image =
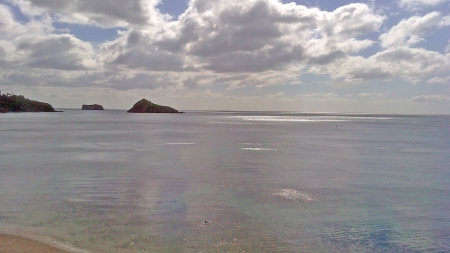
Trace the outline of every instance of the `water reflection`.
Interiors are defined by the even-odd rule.
[[[376,117],[244,114],[228,113],[187,113],[182,117],[163,115],[132,115],[110,112],[95,116],[78,112],[56,115],[37,121],[35,116],[15,118],[0,126],[0,223],[51,235],[93,252],[328,252],[410,252],[450,250],[448,209],[449,205],[448,170],[449,130],[446,118]]]

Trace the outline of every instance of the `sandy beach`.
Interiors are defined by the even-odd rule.
[[[0,253],[71,253],[69,252],[49,245],[42,242],[19,236],[13,235],[0,234]]]

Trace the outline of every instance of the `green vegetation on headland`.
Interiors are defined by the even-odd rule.
[[[177,110],[167,106],[163,106],[152,103],[152,102],[145,99],[142,99],[134,105],[131,109],[126,112],[131,113],[183,113],[178,111]]]
[[[32,100],[28,99],[21,95],[16,95],[7,93],[5,94],[0,94],[0,113],[13,112],[55,112],[55,110],[50,104]]]

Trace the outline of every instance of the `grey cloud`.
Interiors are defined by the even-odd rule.
[[[330,14],[300,6],[291,5],[287,7],[281,4],[277,5],[273,2],[264,0],[252,2],[238,2],[228,5],[221,5],[219,1],[211,1],[207,4],[200,1],[195,3],[199,3],[204,13],[208,7],[215,14],[204,19],[207,25],[198,25],[199,39],[189,44],[187,55],[196,56],[199,62],[204,64],[207,69],[219,72],[231,72],[242,71],[257,72],[272,69],[280,69],[289,64],[296,61],[303,61],[313,64],[328,64],[345,57],[345,53],[339,48],[340,43],[348,48],[362,48],[362,43],[351,37],[378,29],[385,18],[374,14],[366,4],[354,4],[341,8]],[[331,29],[323,34],[326,47],[320,48],[313,52],[305,52],[305,48],[311,48],[308,44],[310,38],[303,35],[315,30],[324,32],[329,28]],[[270,48],[277,48],[288,43],[284,50],[292,55],[286,55],[270,54]],[[192,16],[196,9],[191,8]],[[187,17],[191,13],[185,13]],[[371,43],[363,43],[368,46]],[[322,18],[328,15],[328,18]],[[353,47],[352,44],[358,44]]]
[[[151,90],[161,88],[178,85],[179,79],[176,75],[172,75],[165,73],[137,73],[133,74],[118,72],[102,72],[88,71],[69,76],[65,75],[64,71],[52,70],[33,69],[31,70],[16,70],[6,74],[2,78],[0,75],[0,80],[3,85],[15,86],[44,87],[95,87],[110,88],[118,90],[147,89]]]
[[[152,89],[176,85],[192,88],[202,85],[210,85],[216,82],[236,87],[249,85],[256,86],[288,83],[296,80],[304,65],[310,64],[335,78],[351,80],[387,80],[395,76],[415,78],[433,74],[448,64],[442,55],[404,49],[387,50],[366,59],[362,57],[355,59],[352,55],[373,44],[371,40],[358,40],[359,36],[378,30],[386,17],[377,14],[367,4],[351,4],[329,12],[294,4],[284,4],[280,1],[270,0],[243,1],[239,0],[192,0],[186,12],[175,21],[162,20],[159,12],[149,7],[155,6],[156,0],[149,0],[146,7],[141,0],[119,1],[99,1],[77,0],[70,1],[32,0],[23,0],[57,14],[60,18],[75,19],[78,14],[87,24],[102,25],[132,24],[137,25],[124,32],[115,41],[102,43],[96,58],[99,68],[105,73],[104,80],[91,74],[79,80],[100,86],[105,85],[117,89],[147,88]],[[86,63],[94,58],[92,46],[68,35],[40,34],[39,41],[33,40],[27,41],[16,39],[15,44],[29,57],[22,61],[25,67],[58,70],[82,70],[89,69]],[[197,78],[206,73],[211,76],[207,78]],[[154,15],[156,22],[149,26]]]
[[[128,46],[133,46],[137,45],[140,41],[142,36],[141,35],[140,33],[136,31],[132,31],[128,36],[127,42]]]
[[[247,6],[244,12],[242,6],[237,5],[220,11],[216,16],[209,20],[210,26],[200,33],[200,39],[192,44],[189,54],[205,57],[215,54],[221,54],[239,51],[251,51],[258,50],[269,44],[274,40],[283,36],[277,23],[273,21],[272,15],[268,5],[265,1],[260,1],[251,6]]]
[[[389,61],[400,62],[404,61],[411,62],[418,56],[414,52],[406,48],[396,48],[398,49],[384,51],[376,55],[375,58],[380,61]]]
[[[128,68],[135,69],[142,69],[156,71],[181,71],[183,68],[183,58],[181,57],[166,51],[158,50],[154,48],[149,48],[135,47],[137,48],[132,48],[125,52],[117,56],[110,64],[117,65],[122,65]]]
[[[179,27],[175,28],[172,27],[168,28],[168,32],[166,34],[162,34],[160,39],[153,43],[160,48],[171,52],[178,53],[183,53],[184,48],[188,43],[199,40],[199,35],[200,25],[195,18],[188,17],[186,18],[182,18],[179,22]],[[169,32],[171,36],[167,35]],[[175,37],[171,35],[176,34]],[[180,30],[175,30],[178,28]]]
[[[74,7],[81,12],[86,13],[90,13],[100,24],[105,17],[111,17],[119,20],[123,20],[132,24],[145,24],[148,18],[145,14],[145,10],[143,9],[142,4],[140,0],[128,0],[124,1],[110,0],[92,1],[84,0],[79,0],[77,6]]]
[[[192,77],[186,78],[183,82],[183,86],[189,89],[194,89],[200,86],[200,83],[204,77],[200,76],[195,76],[197,77]]]
[[[354,79],[359,80],[389,80],[394,77],[393,74],[381,68],[377,67],[374,67],[370,69],[364,69],[358,70],[352,73],[350,73]]]
[[[341,51],[335,51],[327,54],[321,55],[315,57],[311,57],[308,59],[308,63],[312,64],[325,65],[333,62],[337,60],[337,59],[341,59],[345,57],[345,54]]]
[[[104,47],[99,59],[100,62],[104,62],[105,66],[110,67],[115,67],[119,66],[125,68],[152,71],[182,71],[184,68],[184,58],[183,54],[178,54],[158,47],[157,43],[154,43],[151,37],[141,31],[132,30],[114,42],[110,43]]]
[[[383,64],[383,63],[396,64],[396,67],[392,66],[391,69],[398,69],[403,72],[408,71],[411,76],[425,76],[431,74],[436,73],[447,70],[450,64],[449,59],[445,56],[435,52],[427,51],[423,49],[399,48],[394,48],[396,49],[387,50],[383,52],[379,53],[373,57],[378,63]]]
[[[213,5],[213,1],[209,0],[192,0],[191,2],[190,0],[190,5],[200,13],[203,13],[210,9]]]
[[[434,103],[439,102],[450,101],[450,96],[444,95],[420,95],[422,96],[417,96],[411,99],[414,102],[432,102]]]
[[[25,61],[25,64],[34,68],[44,68],[62,70],[80,70],[87,69],[83,62],[86,56],[86,50],[90,51],[88,45],[80,41],[69,35],[52,35],[44,39],[36,41],[30,40],[22,40],[17,46],[17,50],[29,53],[29,55]]]
[[[295,46],[290,49],[283,45],[279,45],[267,50],[254,53],[244,52],[239,52],[231,53],[205,59],[206,63],[206,68],[218,72],[260,72],[268,70],[282,70],[286,65],[295,60],[301,61],[303,57],[303,48],[300,46]]]
[[[153,90],[159,88],[166,88],[172,86],[176,86],[180,82],[179,78],[175,75],[171,75],[166,73],[137,73],[130,76],[121,74],[116,75],[112,76],[106,80],[105,85],[112,88],[119,90],[145,89]]]
[[[237,25],[239,26],[245,24],[251,24],[257,21],[264,21],[272,18],[272,10],[269,6],[268,1],[256,1],[253,5],[249,4],[244,4],[244,6],[235,6],[227,8],[226,7],[219,13],[218,18],[218,22],[222,24]]]
[[[135,30],[124,33],[122,38],[110,43],[106,43],[98,59],[108,67],[119,67],[132,70],[149,71],[198,71],[210,71],[217,74],[230,73],[261,73],[269,71],[284,71],[291,66],[301,63],[316,65],[327,65],[346,58],[349,52],[354,53],[372,44],[369,40],[360,41],[352,37],[377,30],[385,18],[375,14],[366,4],[353,4],[342,7],[333,12],[323,12],[316,8],[310,8],[293,4],[283,4],[278,1],[268,0],[246,1],[193,0],[186,11],[177,21],[160,23],[158,26],[143,30]],[[195,86],[194,82],[186,81],[185,86]],[[312,39],[315,33],[319,35]]]
[[[96,1],[84,0],[73,0],[69,1],[53,0],[24,0],[25,2],[30,4],[31,8],[36,7],[43,9],[48,12],[56,14],[62,21],[78,23],[91,23],[104,26],[114,26],[124,24],[141,25],[148,24],[150,20],[155,18],[149,15],[151,14],[146,8],[142,0],[129,0],[125,1],[107,0]],[[19,1],[19,7],[21,7],[25,10],[29,6],[22,6]],[[157,4],[157,1],[150,1],[150,3]],[[39,12],[36,9],[35,14]]]
[[[69,1],[53,0],[30,0],[30,2],[37,6],[46,8],[50,8],[58,10],[61,10],[69,7],[73,1]]]
[[[443,55],[436,52],[429,51],[422,49],[404,47],[389,49],[376,54],[368,58],[358,57],[348,57],[328,66],[324,66],[321,70],[321,73],[331,73],[334,78],[344,78],[349,81],[384,80],[390,80],[395,77],[401,78],[410,82],[416,83],[424,79],[428,79],[442,73],[447,74],[450,67],[450,59],[447,55]]]
[[[49,87],[93,87],[99,84],[100,81],[105,79],[102,73],[88,71],[81,74],[73,75],[65,75],[64,71],[55,70],[31,69],[19,69],[21,70],[16,70],[6,73],[3,79],[0,79],[3,84],[12,86]]]
[[[439,5],[449,0],[400,0],[399,2],[399,6],[402,8],[404,8],[410,11],[415,11],[423,9],[425,7]]]

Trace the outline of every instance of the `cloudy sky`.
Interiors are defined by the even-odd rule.
[[[99,103],[108,109],[129,109],[134,103],[143,98],[182,110],[281,110],[305,112],[421,113],[450,113],[450,0],[329,0],[317,1],[287,0],[105,0],[0,0],[0,91],[24,95],[29,98],[47,102],[58,108],[80,108],[82,104]]]

